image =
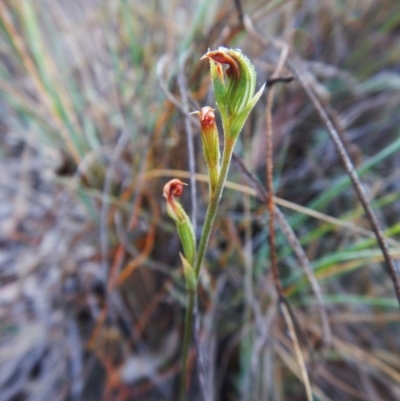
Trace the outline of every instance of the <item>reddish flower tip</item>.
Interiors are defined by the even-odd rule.
[[[183,192],[184,186],[188,185],[178,179],[172,179],[164,185],[163,192],[163,197],[168,200],[169,200],[173,197],[179,197],[181,196]]]
[[[215,124],[215,116],[214,109],[208,106],[202,108],[200,112],[198,112],[198,116],[202,127],[204,128],[202,129],[208,129],[212,128]]]
[[[212,51],[208,51],[201,59],[209,58],[217,63],[222,64],[227,64],[229,67],[227,71],[227,75],[233,76],[238,79],[240,77],[240,73],[239,60],[235,59],[237,56],[234,51],[232,51],[221,46],[218,50]],[[222,72],[221,68],[220,69]]]

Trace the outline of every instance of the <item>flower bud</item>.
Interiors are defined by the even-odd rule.
[[[209,172],[210,185],[211,189],[211,193],[213,193],[217,183],[219,175],[219,164],[220,158],[219,141],[217,125],[216,126],[214,110],[210,107],[206,106],[201,109],[201,111],[197,111],[191,114],[197,114],[199,118],[201,127],[201,135],[204,155]]]
[[[210,58],[211,74],[216,101],[218,107],[222,116],[225,131],[229,133],[232,137],[236,138],[243,126],[250,112],[260,97],[264,89],[265,84],[255,96],[256,74],[254,67],[246,56],[244,56],[240,50],[227,49],[219,46],[218,50],[207,52],[202,58]],[[227,64],[228,66],[224,72],[219,64]],[[229,127],[225,126],[229,123]]]
[[[195,250],[195,236],[193,228],[189,218],[181,205],[176,198],[181,196],[185,185],[188,185],[177,179],[173,179],[163,186],[163,196],[166,200],[167,212],[170,217],[175,221],[184,252],[186,258],[190,264],[194,264]]]

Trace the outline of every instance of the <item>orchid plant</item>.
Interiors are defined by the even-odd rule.
[[[236,141],[251,111],[264,91],[265,83],[255,95],[256,79],[256,72],[248,58],[239,49],[228,49],[220,46],[216,51],[208,51],[201,59],[209,59],[210,63],[212,83],[217,107],[221,116],[224,134],[224,141],[222,159],[220,153],[218,130],[215,119],[214,109],[208,106],[204,107],[199,111],[192,113],[198,116],[201,128],[202,147],[208,171],[209,181],[209,201],[206,215],[198,247],[197,246],[192,224],[182,206],[176,198],[181,195],[185,184],[177,179],[170,180],[164,187],[163,195],[167,203],[167,211],[170,217],[175,221],[183,250],[182,261],[187,290],[187,305],[185,321],[180,399],[185,400],[186,388],[185,382],[186,372],[186,366],[192,333],[194,309],[199,278],[208,242],[218,209]]]

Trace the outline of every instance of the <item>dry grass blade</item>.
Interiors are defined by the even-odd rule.
[[[300,369],[301,374],[303,382],[306,392],[308,401],[313,401],[312,392],[309,378],[305,362],[296,333],[293,322],[292,318],[285,302],[281,302],[280,305],[283,314],[292,340],[295,353]]]

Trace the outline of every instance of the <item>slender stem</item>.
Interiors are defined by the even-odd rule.
[[[210,196],[210,201],[208,205],[205,221],[203,227],[196,259],[195,270],[196,278],[198,279],[205,255],[206,250],[209,239],[220,201],[227,176],[233,151],[234,145],[237,139],[227,139],[225,143],[220,172],[217,184],[214,191]],[[179,395],[179,400],[184,401],[186,400],[186,369],[193,329],[193,320],[195,301],[197,294],[197,288],[196,291],[188,291],[187,306],[185,316],[183,354],[182,368]]]
[[[198,291],[188,290],[187,293],[187,308],[185,314],[184,332],[183,343],[183,352],[181,372],[181,376],[179,392],[179,400],[184,401],[186,400],[186,387],[187,363],[189,352],[192,334],[194,308],[195,304],[195,298]]]
[[[219,176],[219,166],[209,166],[208,169],[208,174],[210,182],[209,188],[210,194],[210,200],[211,198],[211,194],[214,193],[216,187],[218,182]]]
[[[225,143],[222,159],[220,172],[218,181],[214,191],[211,195],[201,236],[195,266],[195,270],[196,276],[198,279],[209,239],[220,201],[227,176],[234,147],[236,140],[227,139]]]

